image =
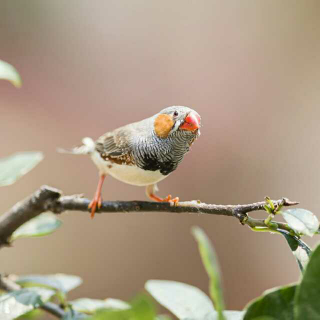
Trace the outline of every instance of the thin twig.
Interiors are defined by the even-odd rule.
[[[188,213],[193,213],[208,214],[221,215],[233,217],[240,219],[248,213],[253,211],[257,211],[261,210],[265,211],[264,206],[266,201],[242,205],[222,205],[208,204],[196,200],[192,201],[178,202],[178,204],[141,201],[104,201],[101,207],[96,213],[127,212],[165,212]],[[47,209],[55,213],[61,213],[67,210],[72,210],[89,212],[88,206],[90,202],[90,200],[76,196],[63,196],[53,201],[47,203]],[[278,205],[282,204],[286,206],[298,205],[298,202],[292,202],[285,198],[273,201],[274,205]]]
[[[6,213],[0,217],[0,247],[10,245],[10,238],[16,229],[29,220],[46,211],[51,211],[58,214],[68,210],[89,212],[88,206],[91,201],[78,195],[68,196],[62,196],[62,192],[54,188],[43,185],[40,189],[26,199],[18,203]],[[206,204],[196,200],[192,201],[180,202],[177,204],[140,201],[104,201],[97,213],[128,212],[162,212],[191,213],[221,215],[235,217],[243,224],[246,224],[252,228],[256,226],[265,226],[264,220],[258,220],[248,217],[247,213],[260,210],[264,210],[265,201],[250,204],[240,205],[224,205]],[[272,200],[274,206],[292,206],[298,204],[298,202],[293,202],[285,198],[278,200]],[[286,229],[285,224],[281,224],[282,229]]]
[[[41,306],[41,310],[42,309],[47,312],[59,318],[64,318],[62,317],[66,316],[66,312],[61,308],[57,305],[51,302],[47,302]]]

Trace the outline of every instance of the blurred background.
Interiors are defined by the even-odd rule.
[[[225,204],[249,203],[263,200],[267,195],[276,200],[284,196],[301,202],[300,206],[318,214],[320,199],[319,135],[320,99],[320,1],[211,1],[141,1],[81,1],[0,0],[0,58],[14,65],[22,76],[23,86],[19,91],[6,81],[0,83],[0,109],[1,157],[20,151],[39,150],[45,152],[45,159],[39,166],[13,186],[0,188],[0,213],[5,211],[44,184],[59,188],[67,195],[83,193],[91,199],[95,191],[98,179],[97,169],[88,157],[57,154],[56,148],[77,145],[85,135],[95,138],[119,126],[148,117],[169,105],[186,105],[197,110],[202,117],[201,136],[175,173],[159,184],[161,197],[171,194],[183,200],[198,199],[208,203]],[[1,272],[21,274],[62,272],[81,276],[85,283],[69,295],[71,299],[81,297],[130,299],[141,290],[148,279],[164,279],[182,281],[199,287],[207,293],[208,280],[200,260],[196,244],[190,233],[191,225],[203,227],[214,244],[219,257],[228,309],[239,309],[266,289],[299,280],[298,267],[284,239],[277,235],[254,233],[231,218],[205,215],[160,213],[102,214],[92,220],[83,212],[71,212],[62,214],[63,226],[53,235],[40,239],[18,240],[10,250],[2,249],[0,253]],[[145,200],[144,189],[124,184],[110,177],[105,182],[103,196],[105,200]],[[306,239],[312,247],[318,239]],[[265,217],[264,213],[256,213],[256,217]]]

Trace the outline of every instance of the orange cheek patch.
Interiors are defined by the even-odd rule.
[[[155,120],[154,124],[154,128],[156,135],[160,138],[167,138],[174,124],[174,122],[171,116],[164,114],[159,114]]]

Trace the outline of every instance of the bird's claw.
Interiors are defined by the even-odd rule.
[[[161,198],[153,194],[149,195],[150,198],[158,202],[168,202],[174,205],[177,205],[179,201],[179,197],[172,198],[171,194],[170,196],[169,194],[166,198]]]
[[[91,209],[91,218],[94,218],[95,213],[97,208],[100,209],[102,205],[102,198],[100,194],[99,196],[95,196],[93,200],[92,200],[88,206],[88,209]]]
[[[164,202],[169,202],[175,205],[178,204],[179,200],[179,197],[172,198],[172,197],[173,196],[169,195],[165,198],[161,200]]]

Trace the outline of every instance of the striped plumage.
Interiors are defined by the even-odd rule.
[[[180,130],[176,130],[170,133],[167,138],[162,138],[158,137],[154,129],[154,121],[158,114],[150,118],[131,124],[125,126],[108,133],[102,136],[97,140],[95,149],[99,152],[101,157],[112,162],[130,165],[136,165],[142,169],[154,171],[159,170],[162,174],[166,175],[174,171],[182,160],[184,155],[189,151],[190,146],[193,142],[200,134],[199,130],[194,131]],[[192,111],[192,110],[186,107],[170,107],[161,111],[159,114],[169,114],[173,112],[178,108],[182,116]]]
[[[83,139],[84,145],[73,149],[71,153],[82,154],[90,154],[93,160],[99,169],[101,179],[94,199],[91,205],[93,217],[96,208],[101,202],[101,198],[100,193],[104,177],[108,174],[121,181],[131,184],[141,186],[147,186],[147,195],[153,199],[159,201],[168,201],[172,198],[161,199],[154,195],[156,188],[156,183],[163,179],[176,169],[178,165],[189,150],[191,145],[200,134],[200,116],[190,108],[181,106],[173,106],[162,110],[157,114],[147,119],[124,126],[103,135],[94,142],[88,138]]]

